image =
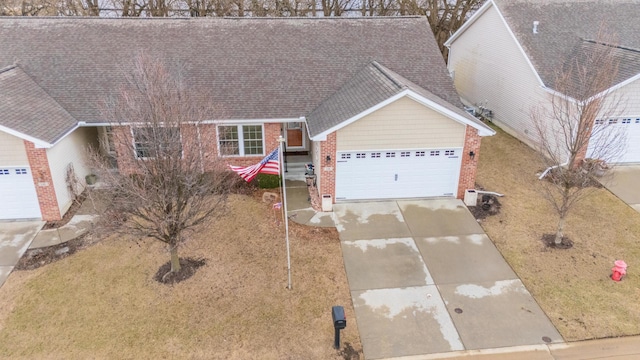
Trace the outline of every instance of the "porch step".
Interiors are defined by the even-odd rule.
[[[309,162],[287,162],[285,169],[288,170],[284,174],[285,180],[290,180],[305,181],[305,173],[306,169],[305,165]]]

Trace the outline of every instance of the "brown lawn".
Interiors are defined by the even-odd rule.
[[[595,190],[593,194],[578,205],[568,219],[566,233],[574,243],[573,249],[563,250],[546,248],[541,240],[543,233],[554,233],[557,220],[551,207],[540,194],[540,185],[535,173],[541,169],[535,154],[530,148],[499,129],[495,137],[483,138],[477,182],[488,190],[503,193],[501,213],[484,220],[480,223],[567,341],[640,334],[640,215],[604,188]],[[608,278],[615,259],[624,259],[629,266],[628,274],[619,284]]]
[[[293,290],[286,289],[287,279],[284,227],[276,224],[270,206],[257,201],[255,197],[235,195],[231,199],[227,216],[193,233],[181,256],[205,258],[207,262],[192,278],[172,286],[160,284],[152,279],[158,268],[168,260],[168,254],[160,242],[149,240],[139,241],[113,236],[69,257],[35,270],[14,272],[0,290],[0,358],[25,359],[41,358],[70,359],[137,359],[182,358],[205,359],[328,359],[357,357],[361,347],[353,312],[337,232],[333,229],[309,228],[291,224],[291,252],[293,275]],[[339,354],[333,347],[332,305],[344,305],[349,325],[342,335],[343,351]]]

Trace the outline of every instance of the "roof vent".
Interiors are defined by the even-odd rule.
[[[538,29],[539,21],[534,21],[533,24],[533,34],[538,34]]]

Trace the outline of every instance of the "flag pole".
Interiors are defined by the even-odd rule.
[[[283,166],[280,166],[280,170],[282,181],[282,185],[283,197],[282,201],[284,210],[285,230],[285,234],[287,255],[288,284],[288,289],[291,290],[292,288],[291,267],[289,239],[288,218],[287,206],[286,197],[286,181],[284,175],[284,170]],[[279,158],[280,164],[282,164],[283,154],[284,153],[283,146],[285,139],[280,135],[278,139],[279,145]]]

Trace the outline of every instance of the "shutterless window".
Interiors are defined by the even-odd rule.
[[[226,125],[218,127],[218,134],[220,153],[224,156],[236,155],[241,156],[260,155],[264,155],[263,138],[263,129],[262,125]]]
[[[162,128],[138,127],[133,129],[134,142],[136,157],[139,158],[153,158],[159,156],[173,156],[177,154],[182,154],[182,148],[179,128]]]

